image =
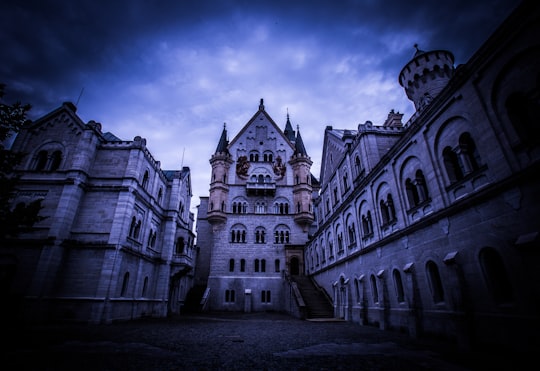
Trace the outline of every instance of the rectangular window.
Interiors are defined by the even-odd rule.
[[[271,291],[269,290],[265,290],[261,291],[261,302],[264,303],[270,303],[271,301]]]
[[[235,290],[226,290],[225,293],[225,302],[230,303],[234,303],[235,301]]]

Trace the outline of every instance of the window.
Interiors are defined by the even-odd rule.
[[[144,278],[142,291],[141,295],[142,297],[146,297],[147,293],[148,281],[148,276],[147,276]]]
[[[163,191],[161,187],[158,192],[158,197],[157,202],[160,206],[162,201],[163,195]]]
[[[255,204],[255,213],[258,214],[262,214],[266,213],[266,203],[263,201],[257,201]],[[262,175],[261,176],[262,178]]]
[[[235,264],[235,263],[234,259],[230,259],[229,262],[229,272],[234,272]]]
[[[261,272],[266,272],[266,261],[267,260],[263,259],[260,261],[261,267]]]
[[[271,291],[269,290],[262,290],[261,293],[261,302],[264,303],[270,303],[271,301]]]
[[[280,261],[281,260],[277,259],[275,261],[275,271],[276,273],[280,272]]]
[[[225,302],[228,303],[234,303],[235,301],[235,290],[226,290],[225,293]]]
[[[460,148],[463,165],[465,169],[464,173],[469,173],[479,169],[480,168],[481,160],[475,143],[470,134],[466,132],[462,134],[459,138],[459,148]]]
[[[43,150],[38,153],[36,161],[36,165],[35,169],[39,171],[45,170],[47,164],[48,158],[48,153],[45,151]]]
[[[444,292],[441,279],[437,265],[432,261],[428,261],[426,265],[426,269],[434,303],[439,303],[444,301]]]
[[[259,244],[263,244],[266,243],[266,237],[265,239],[266,234],[265,230],[262,228],[260,227],[256,229],[255,234],[255,243]]]
[[[404,290],[402,281],[400,273],[397,269],[394,269],[393,273],[393,277],[394,285],[396,292],[396,297],[398,302],[400,303],[404,302]]]
[[[540,139],[540,128],[535,122],[536,113],[540,109],[539,104],[535,101],[533,92],[525,93],[520,92],[511,94],[505,103],[509,118],[516,131],[517,134],[522,142],[526,145],[531,145],[538,144]]]
[[[372,298],[374,303],[378,303],[379,302],[379,298],[377,285],[375,276],[371,274],[370,279],[372,295]]]
[[[288,214],[289,212],[289,207],[288,203],[283,202],[279,202],[274,204],[274,213],[277,214],[282,214],[280,215]]]
[[[50,166],[50,170],[53,171],[57,170],[59,167],[62,160],[62,152],[58,150],[52,153]]]
[[[371,215],[370,211],[368,210],[366,214],[361,216],[362,221],[362,225],[363,233],[364,237],[368,237],[373,234],[373,227]]]
[[[149,175],[148,171],[145,171],[142,182],[142,187],[146,189],[147,189],[149,180]]]
[[[127,295],[127,291],[129,283],[129,272],[126,272],[124,275],[122,285],[120,296],[123,297],[124,297]]]
[[[395,208],[394,207],[393,200],[391,194],[388,194],[386,201],[381,199],[380,204],[381,215],[382,221],[382,225],[384,226],[393,222],[396,220]]]
[[[463,172],[457,155],[450,147],[446,147],[443,151],[443,160],[448,179],[451,184],[463,179]]]
[[[176,254],[181,255],[179,254],[184,254],[185,248],[185,242],[184,237],[180,237],[177,239],[176,248]]]
[[[492,248],[488,247],[481,250],[479,256],[480,261],[484,277],[487,283],[489,289],[495,302],[498,304],[508,303],[513,301],[513,290],[505,268],[504,263],[497,251]]]
[[[240,270],[241,272],[245,272],[245,259],[241,259],[240,262]]]
[[[246,243],[246,231],[243,227],[237,226],[235,228],[234,226],[230,233],[231,239],[231,243]]]
[[[260,268],[260,263],[259,259],[255,259],[254,264],[254,272],[259,272]]]
[[[274,233],[274,243],[289,243],[290,241],[290,237],[289,231],[284,228],[286,227],[278,227],[278,228]]]

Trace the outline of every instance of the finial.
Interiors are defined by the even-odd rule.
[[[259,110],[264,111],[264,102],[262,97],[260,100]]]
[[[297,131],[299,131],[299,125],[297,123]]]
[[[223,125],[224,129],[226,129],[226,125],[225,121]]]

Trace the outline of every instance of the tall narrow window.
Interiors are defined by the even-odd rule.
[[[275,272],[280,272],[280,261],[281,260],[277,259],[275,261]]]
[[[428,278],[431,290],[434,303],[444,302],[444,292],[441,279],[437,265],[432,261],[428,261],[426,265],[427,275],[428,273]]]
[[[402,281],[400,273],[397,269],[394,269],[393,274],[393,278],[396,294],[397,301],[400,303],[404,302],[404,290]]]
[[[141,295],[142,297],[146,297],[147,293],[148,281],[148,276],[147,276],[144,278],[142,291]]]
[[[372,298],[374,303],[378,303],[379,302],[379,298],[377,285],[375,276],[371,274],[370,279],[372,295]]]
[[[266,272],[266,260],[264,259],[262,259],[260,263],[261,263],[261,272]]]
[[[126,272],[124,275],[122,285],[120,296],[124,298],[127,294],[128,287],[129,283],[129,272]]]
[[[502,259],[495,249],[491,248],[483,248],[480,252],[479,257],[483,273],[489,289],[491,291],[494,301],[498,304],[513,302],[513,290]]]
[[[40,151],[37,156],[36,165],[35,169],[39,171],[44,170],[45,170],[46,165],[48,160],[48,153],[45,151]]]
[[[56,151],[54,151],[51,157],[51,161],[50,168],[51,171],[54,171],[58,169],[62,160],[62,152],[58,150]]]
[[[230,259],[229,262],[229,272],[234,272],[234,269],[235,263],[234,259]]]
[[[449,181],[451,184],[460,180],[463,178],[463,175],[457,154],[449,147],[446,147],[443,151],[443,159],[445,168]]]
[[[241,272],[245,272],[245,259],[241,259],[240,264],[240,270]]]
[[[254,264],[254,270],[255,272],[259,272],[259,259],[255,259]]]
[[[145,171],[142,182],[142,187],[145,189],[147,189],[149,180],[149,175],[148,171]]]

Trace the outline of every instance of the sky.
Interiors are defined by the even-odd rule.
[[[76,104],[78,116],[85,122],[93,120],[101,123],[103,132],[111,132],[123,140],[132,140],[136,135],[146,138],[148,148],[163,170],[173,170],[188,166],[191,170],[193,196],[191,209],[195,213],[201,196],[208,196],[211,169],[209,160],[215,150],[225,122],[230,141],[257,111],[260,99],[264,99],[265,110],[283,131],[288,113],[294,129],[298,126],[307,151],[313,162],[312,173],[319,178],[324,130],[328,125],[341,129],[353,129],[368,120],[380,126],[392,109],[404,114],[404,123],[415,111],[398,82],[399,72],[413,56],[415,43],[423,50],[445,49],[454,53],[456,65],[466,63],[518,4],[518,0],[454,0],[450,1],[394,0],[222,0],[152,0],[79,0],[63,1],[41,0],[2,0],[0,15],[0,83],[6,84],[4,101],[32,104],[29,118],[35,120],[69,101]]]

